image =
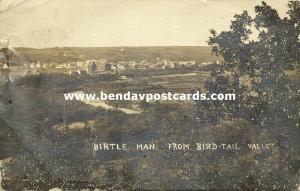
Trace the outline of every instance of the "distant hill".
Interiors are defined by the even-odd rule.
[[[150,61],[151,61],[157,58],[166,58],[174,60],[195,60],[201,62],[207,61],[220,60],[220,58],[211,55],[211,47],[202,47],[179,46],[171,47],[98,47],[100,48],[93,47],[89,48],[83,47],[73,47],[51,48],[40,49],[24,48],[16,48],[17,55],[20,59],[19,60],[32,62],[36,61],[45,62],[55,62],[60,63],[65,62],[80,61],[84,61],[90,59],[99,59],[104,58],[110,61],[131,60],[139,61],[144,59]]]

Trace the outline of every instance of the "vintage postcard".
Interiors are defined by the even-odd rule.
[[[300,190],[300,111],[300,65],[300,0],[79,0],[0,0],[0,190],[9,191],[35,190],[40,191],[87,190],[91,191],[110,190],[239,190],[243,191]]]

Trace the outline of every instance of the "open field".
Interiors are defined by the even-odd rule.
[[[101,76],[75,76],[60,74],[42,74],[38,76],[28,76],[13,85],[1,88],[5,93],[1,99],[4,110],[1,110],[1,115],[6,116],[5,120],[7,124],[6,128],[21,135],[21,144],[27,149],[36,153],[35,158],[42,161],[51,159],[52,166],[65,166],[56,173],[67,172],[65,176],[66,180],[74,179],[84,181],[89,181],[91,173],[97,179],[105,172],[100,169],[111,169],[115,172],[119,171],[108,164],[116,161],[127,161],[133,159],[138,161],[144,158],[144,154],[135,152],[127,153],[100,153],[93,154],[91,146],[92,142],[125,142],[129,144],[140,142],[149,142],[161,139],[164,130],[161,125],[162,120],[167,120],[174,124],[177,114],[180,127],[187,130],[195,126],[192,103],[150,103],[145,105],[139,102],[108,102],[95,105],[76,101],[66,102],[63,96],[64,92],[81,91],[87,92],[94,91],[118,92],[127,91],[139,92],[164,91],[189,91],[195,86],[201,86],[199,79],[206,78],[208,72],[198,73],[191,72],[176,74],[172,73],[164,75],[141,77],[136,78],[101,80]],[[96,184],[109,185],[118,178],[111,173],[111,177],[106,180],[95,180]],[[94,170],[88,168],[82,169],[82,159],[86,164],[95,163]],[[66,164],[57,161],[73,159]],[[22,165],[27,166],[31,162],[23,160]],[[134,110],[142,111],[130,114],[126,112]],[[52,178],[58,177],[60,175],[53,173]],[[114,111],[113,107],[123,108]],[[20,185],[24,178],[18,179]],[[78,177],[79,173],[87,175]],[[14,184],[12,179],[9,185]],[[62,146],[68,144],[68,148]],[[151,158],[152,154],[148,152],[149,156]],[[69,143],[70,139],[75,140]],[[64,154],[68,153],[68,157]]]

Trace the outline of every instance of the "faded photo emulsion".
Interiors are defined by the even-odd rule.
[[[0,0],[0,191],[55,191],[146,190],[265,191],[300,191],[300,96],[300,37],[300,0],[83,0]]]

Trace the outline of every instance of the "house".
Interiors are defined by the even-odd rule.
[[[77,62],[70,62],[66,65],[70,68],[77,68]]]
[[[24,67],[28,68],[30,64],[30,63],[25,62],[23,65]]]
[[[137,68],[138,65],[137,62],[133,61],[119,61],[117,65],[119,69],[133,69]]]
[[[35,66],[36,68],[40,68],[41,66],[40,62],[38,61]]]
[[[201,66],[205,66],[213,63],[209,62],[203,62],[202,61]]]
[[[166,69],[174,69],[176,64],[178,64],[178,62],[169,60],[164,60],[164,62],[163,62]]]
[[[8,69],[8,64],[6,63],[3,64],[3,69]]]
[[[118,65],[112,65],[111,68],[112,71],[116,71],[118,69],[117,66]]]
[[[136,69],[138,67],[138,63],[137,63],[134,61],[128,61],[126,62],[122,62],[124,67],[124,69]]]
[[[192,66],[196,64],[196,61],[179,61],[179,65],[182,66]]]
[[[176,69],[180,68],[180,66],[178,62],[173,62],[174,68],[178,68]]]
[[[161,60],[157,60],[155,63],[156,66],[160,66],[163,65],[163,61]]]
[[[139,64],[143,66],[144,65],[148,65],[149,64],[147,60],[141,60]]]
[[[120,63],[114,64],[114,66],[119,70],[125,70],[125,68],[126,68],[124,64]]]
[[[175,68],[175,64],[172,62],[170,62],[169,65],[165,66],[168,68],[173,69]]]
[[[48,64],[42,64],[42,68],[48,68]]]
[[[96,61],[97,69],[99,71],[105,71],[105,64],[107,64],[107,60],[105,59],[100,59]]]
[[[163,58],[162,63],[164,66],[168,66],[171,62],[172,61],[168,59],[164,59]]]
[[[70,68],[70,64],[68,63],[63,63],[63,68]]]
[[[86,65],[92,64],[96,64],[98,62],[95,60],[86,60]]]
[[[35,68],[35,63],[33,62],[29,64],[30,69],[31,68]]]
[[[85,63],[81,61],[77,61],[76,63],[76,67],[79,68],[83,68]]]
[[[49,64],[49,68],[54,68],[57,64],[58,63],[52,62]]]

